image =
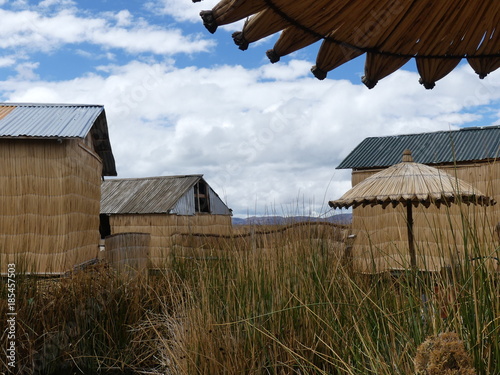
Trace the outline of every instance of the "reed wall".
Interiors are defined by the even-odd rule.
[[[99,238],[99,213],[102,164],[98,156],[81,140],[51,140],[1,139],[0,147],[0,264],[16,263],[18,269],[28,273],[47,274],[58,274],[66,272],[78,265],[97,257]]]
[[[344,243],[348,233],[348,227],[326,222],[299,222],[287,225],[254,225],[233,227],[232,234],[226,235],[215,234],[183,233],[174,234],[172,238],[172,245],[176,250],[175,255],[185,256],[189,256],[189,251],[193,249],[222,250],[268,250],[271,252],[280,247],[293,245],[295,246],[301,243],[310,245],[314,243],[322,242],[323,245],[328,244],[334,244],[337,250],[339,243]]]
[[[227,215],[219,215],[201,214],[190,216],[159,214],[137,215],[127,214],[125,215],[112,215],[110,219],[111,233],[135,232],[148,233],[151,235],[150,249],[150,262],[152,268],[162,267],[165,263],[171,247],[174,235],[180,234],[223,235],[229,235],[231,232],[231,216]]]
[[[149,262],[149,256],[151,235],[148,233],[120,233],[106,237],[105,242],[104,260],[114,268],[120,272],[148,274],[147,273]]]
[[[425,270],[440,270],[442,266],[452,265],[467,258],[490,255],[499,246],[498,239],[495,235],[495,226],[500,220],[500,203],[494,206],[486,207],[468,206],[464,204],[438,208],[434,206],[413,208],[414,228],[418,268]],[[387,270],[408,268],[410,264],[408,248],[406,217],[406,207],[385,208],[375,207],[359,207],[353,210],[353,232],[357,235],[353,248],[353,262],[355,270],[363,272],[381,272]],[[440,167],[451,174],[474,185],[482,192],[493,197],[500,202],[500,162],[490,163],[485,162],[455,166]],[[379,170],[371,171],[354,171],[352,177],[353,186]]]

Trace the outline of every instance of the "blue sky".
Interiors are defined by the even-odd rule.
[[[194,4],[190,0],[108,1],[86,0],[0,1],[0,94],[3,101],[104,104],[106,110],[112,145],[120,178],[201,173],[238,216],[271,213],[290,215],[301,214],[330,215],[326,202],[339,197],[350,188],[350,171],[335,170],[342,159],[367,136],[404,134],[500,124],[500,71],[494,72],[481,81],[465,62],[429,91],[419,85],[414,60],[369,91],[359,80],[363,73],[364,55],[329,73],[327,80],[317,81],[310,72],[319,44],[285,57],[278,64],[270,64],[264,54],[276,41],[276,35],[259,42],[242,52],[233,44],[231,33],[241,29],[242,23],[220,27],[214,35],[206,31],[198,14],[203,9],[212,9],[217,0],[207,0]]]

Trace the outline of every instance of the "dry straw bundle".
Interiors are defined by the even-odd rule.
[[[377,1],[317,0],[301,1],[279,0],[221,0],[212,10],[200,12],[204,24],[211,33],[215,32],[218,26],[248,18],[242,30],[232,36],[241,49],[246,49],[248,44],[280,31],[281,35],[274,48],[267,53],[273,63],[281,57],[322,39],[325,41],[320,48],[313,72],[318,79],[324,79],[328,71],[364,53],[368,54],[365,65],[365,75],[362,80],[371,89],[378,81],[398,69],[411,58],[415,58],[421,78],[419,82],[429,89],[434,87],[436,81],[450,73],[462,59],[466,58],[473,69],[482,78],[500,66],[500,37],[496,31],[500,14],[500,3],[496,1],[466,0],[450,0],[437,2],[432,0],[391,0]]]
[[[455,332],[448,332],[430,337],[419,346],[417,350],[417,354],[415,358],[415,365],[416,373],[422,375],[475,375],[476,373],[472,365],[471,359],[466,351],[463,343]]]

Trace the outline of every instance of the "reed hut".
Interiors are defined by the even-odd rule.
[[[352,186],[400,161],[403,150],[411,148],[414,161],[444,170],[449,174],[469,183],[488,196],[498,201],[500,196],[500,163],[498,159],[500,151],[500,126],[490,126],[428,133],[366,138],[341,162],[337,169],[352,169]],[[460,203],[449,207],[445,206],[415,207],[413,213],[415,245],[419,269],[436,271],[466,259],[496,257],[495,252],[499,245],[495,230],[497,224],[500,220],[500,208],[498,204],[491,207],[468,206]],[[384,209],[380,206],[353,208],[352,229],[356,237],[352,250],[354,267],[359,272],[380,272],[388,270],[406,269],[410,266],[407,252],[406,213],[405,208]]]
[[[109,139],[106,116],[102,105],[40,104],[0,103],[0,208],[0,265],[15,263],[17,271],[35,274],[61,274],[97,258],[99,239],[99,219],[100,187],[102,176],[116,176],[115,164]]]
[[[202,175],[183,175],[144,178],[112,179],[103,181],[102,186],[101,209],[101,234],[103,238],[107,236],[122,233],[147,233],[151,234],[150,243],[150,267],[158,268],[165,264],[165,259],[172,244],[173,235],[185,234],[228,235],[231,230],[231,220],[232,212],[205,180]]]

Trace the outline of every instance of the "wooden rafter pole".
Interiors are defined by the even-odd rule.
[[[408,238],[409,246],[410,260],[411,268],[413,269],[417,269],[415,246],[413,228],[413,222],[412,205],[411,200],[406,201],[407,211],[407,224]]]

